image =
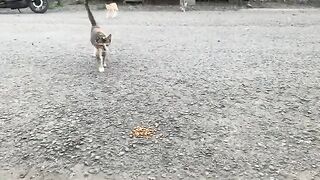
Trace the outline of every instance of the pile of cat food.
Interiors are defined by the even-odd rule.
[[[150,138],[154,135],[155,131],[154,129],[150,128],[143,127],[137,126],[139,127],[135,127],[130,134],[130,137],[142,138],[146,138],[146,139]]]

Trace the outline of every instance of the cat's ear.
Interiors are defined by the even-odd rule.
[[[112,35],[110,33],[107,37],[108,42],[111,42],[111,39]]]

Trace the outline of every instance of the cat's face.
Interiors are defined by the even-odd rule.
[[[103,35],[99,36],[97,36],[96,41],[98,44],[102,44],[108,46],[111,44],[111,39],[112,35],[110,34],[107,36]]]
[[[112,4],[105,4],[106,9],[113,9]]]

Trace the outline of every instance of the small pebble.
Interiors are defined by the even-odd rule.
[[[152,176],[148,176],[148,180],[156,180],[156,178]]]
[[[97,174],[98,173],[98,169],[90,169],[88,172],[91,174]]]
[[[98,156],[94,156],[96,157],[93,159],[98,160],[102,157]]]

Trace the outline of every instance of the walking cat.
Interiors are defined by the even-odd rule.
[[[188,4],[186,0],[180,0],[180,10],[183,12],[185,12],[187,9]]]
[[[104,67],[106,67],[109,54],[109,49],[108,47],[111,43],[111,34],[110,34],[107,36],[104,32],[97,24],[93,16],[88,4],[88,0],[85,0],[85,7],[87,11],[89,20],[90,20],[92,26],[91,29],[91,37],[90,39],[91,43],[94,47],[95,53],[94,53],[98,62],[98,68],[99,72],[104,72]]]
[[[107,10],[106,16],[107,18],[111,17],[113,18],[117,16],[118,11],[118,7],[116,3],[112,3],[108,4],[105,4],[105,6]]]

